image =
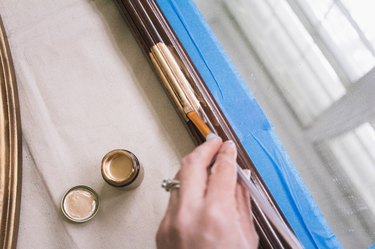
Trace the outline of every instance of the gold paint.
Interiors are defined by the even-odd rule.
[[[143,176],[143,167],[139,163],[138,159],[130,151],[118,149],[108,152],[103,158],[101,168],[102,175],[105,181],[111,185],[117,187],[123,187],[126,189],[130,189],[138,186],[142,182]]]
[[[89,191],[85,189],[75,189],[71,191],[65,196],[63,206],[65,211],[68,216],[74,220],[79,221],[85,220],[91,217],[94,213],[96,209],[97,203],[96,197]]]
[[[67,191],[62,200],[61,205],[61,209],[63,213],[69,220],[80,223],[85,222],[89,220],[96,215],[99,208],[99,198],[95,191],[88,187],[83,185],[79,185],[74,187]]]
[[[19,105],[18,98],[16,81],[10,51],[3,24],[0,17],[0,248],[5,249],[9,249],[16,248],[17,236],[18,232],[20,200],[21,196],[21,137]]]
[[[186,114],[193,111],[199,113],[200,104],[194,93],[190,84],[172,53],[166,45],[162,43],[158,43],[152,47],[150,55],[152,63],[153,63],[172,99],[177,105],[178,109],[182,113],[186,120],[188,120]]]
[[[150,55],[151,60],[155,67],[158,74],[162,80],[164,86],[169,93],[169,95],[172,99],[173,101],[176,105],[181,114],[185,117],[186,121],[188,121],[187,117],[186,117],[181,103],[173,89],[169,83],[169,82],[161,67],[158,63],[155,57],[151,52]]]
[[[132,159],[128,156],[121,154],[118,155],[118,156],[111,160],[110,164],[107,168],[107,173],[108,177],[115,181],[117,181],[122,182],[127,180],[133,173],[134,172],[133,163]]]

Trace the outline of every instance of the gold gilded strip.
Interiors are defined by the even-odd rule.
[[[190,104],[195,111],[199,111],[198,110],[200,106],[199,102],[195,96],[190,84],[180,67],[180,66],[174,56],[166,45],[162,43],[159,43],[155,45],[158,46],[167,60],[173,72],[178,80],[179,85],[183,90]]]
[[[168,92],[173,101],[176,105],[178,109],[184,117],[186,119],[187,119],[182,106],[181,101],[178,97],[177,94],[172,88],[165,74],[152,53],[150,53],[150,57],[153,64],[158,74],[162,80],[164,86]]]
[[[164,55],[158,46],[154,45],[151,50],[162,70],[165,74],[167,81],[167,82],[174,91],[176,93],[177,97],[180,101],[180,103],[184,110],[184,113],[187,113],[187,109],[191,110],[191,107],[189,102],[179,83],[179,81],[177,77],[173,71],[168,60]]]
[[[196,97],[186,77],[183,73],[181,69],[173,55],[165,44],[161,43],[158,43],[151,48],[150,58],[162,79],[162,80],[166,88],[171,95],[172,98],[176,103],[180,110],[182,106],[182,113],[187,120],[186,114],[192,111],[199,112],[200,106],[199,102]]]
[[[17,89],[14,71],[9,48],[6,36],[2,22],[0,17],[0,249],[11,249],[16,248],[18,230],[21,189],[21,129]]]

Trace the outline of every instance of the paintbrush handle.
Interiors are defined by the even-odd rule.
[[[237,170],[238,178],[242,183],[248,190],[251,197],[254,202],[256,202],[266,215],[268,219],[281,235],[288,243],[291,247],[296,249],[303,248],[299,241],[293,233],[287,232],[289,229],[286,224],[282,223],[278,215],[269,203],[268,201],[263,198],[256,186],[246,175],[243,171],[241,167],[237,164]]]
[[[287,232],[289,229],[286,224],[282,223],[277,213],[270,204],[259,192],[256,186],[246,175],[238,164],[236,164],[238,178],[242,183],[248,190],[251,197],[253,201],[257,203],[268,219],[274,226],[285,240],[294,248],[303,248],[293,233]],[[218,135],[214,134],[196,112],[191,112],[187,114],[187,116],[206,139],[208,140]]]
[[[186,114],[189,119],[195,126],[201,134],[201,135],[207,139],[207,137],[211,134],[213,134],[211,130],[207,125],[202,119],[197,112],[193,111]]]

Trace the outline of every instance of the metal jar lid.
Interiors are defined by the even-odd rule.
[[[109,152],[105,155],[102,161],[101,168],[101,172],[104,180],[111,185],[117,187],[125,187],[134,188],[138,186],[141,182],[143,178],[143,168],[140,164],[136,156],[131,152],[127,150],[116,149]]]
[[[73,222],[82,223],[87,221],[91,219],[95,216],[98,211],[99,207],[99,196],[94,190],[87,186],[83,185],[78,185],[68,190],[64,195],[61,202],[61,209],[66,218]]]

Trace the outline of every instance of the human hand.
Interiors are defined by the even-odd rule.
[[[156,240],[158,249],[203,249],[214,248],[237,249],[244,248],[248,249],[257,248],[258,244],[258,236],[256,232],[250,210],[249,192],[237,182],[236,161],[237,153],[233,141],[222,142],[221,138],[214,138],[199,146],[183,159],[181,168],[176,177],[181,183],[181,188],[172,190],[167,210],[158,230]],[[209,172],[208,168],[216,155],[216,159]]]

